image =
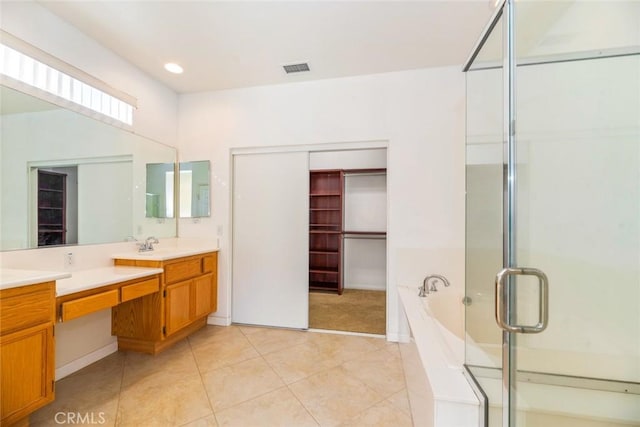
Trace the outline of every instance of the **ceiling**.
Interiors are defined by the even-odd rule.
[[[462,65],[492,13],[492,0],[356,1],[325,1],[309,0],[287,1],[149,1],[41,1],[39,3],[86,34],[177,92],[184,93],[379,73],[448,65]],[[311,72],[286,75],[282,65],[308,61]],[[176,62],[184,67],[184,74],[174,76],[163,69],[165,62]]]

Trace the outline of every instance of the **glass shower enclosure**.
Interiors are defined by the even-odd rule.
[[[563,427],[640,426],[640,1],[522,1],[502,0],[465,67],[467,91],[466,168],[466,364],[488,399],[488,426]]]

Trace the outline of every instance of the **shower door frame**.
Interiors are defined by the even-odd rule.
[[[516,101],[515,97],[516,85],[515,14],[515,0],[501,0],[496,4],[494,13],[463,67],[463,73],[468,71],[487,40],[496,27],[501,18],[504,18],[502,23],[503,39],[503,56],[502,60],[503,82],[503,159],[507,161],[503,165],[503,267],[507,269],[517,267],[516,250],[516,190],[517,186],[516,161]],[[516,333],[502,328],[502,427],[515,427],[517,410],[517,376]],[[510,308],[515,306],[516,296],[513,276],[507,275],[505,281],[506,305],[504,316],[507,323],[515,322],[515,314]],[[499,295],[495,295],[497,306]]]

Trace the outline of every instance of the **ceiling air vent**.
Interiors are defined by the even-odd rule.
[[[310,71],[309,65],[306,63],[297,63],[299,64],[294,64],[286,65],[282,66],[287,74],[293,73],[304,72]]]

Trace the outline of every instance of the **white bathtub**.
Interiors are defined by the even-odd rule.
[[[453,331],[462,331],[462,314],[461,299],[456,296],[453,290],[443,289],[424,298],[418,297],[417,287],[398,287],[399,295],[410,326],[412,338],[410,343],[401,347],[414,425],[432,427],[476,427],[481,425],[482,411],[479,401],[463,373],[464,351],[464,340]]]

